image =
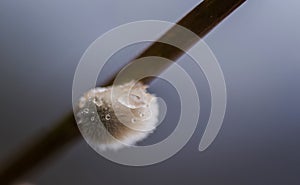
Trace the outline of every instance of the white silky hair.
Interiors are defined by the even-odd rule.
[[[159,107],[158,106],[157,99],[154,95],[147,93],[147,86],[140,83],[134,83],[133,81],[125,84],[107,87],[102,87],[91,89],[80,98],[78,105],[78,109],[76,112],[76,118],[78,126],[83,136],[88,143],[97,150],[104,150],[109,149],[116,150],[121,148],[135,145],[135,143],[144,139],[155,130],[158,122]]]

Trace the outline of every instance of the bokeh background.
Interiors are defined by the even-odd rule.
[[[82,140],[61,153],[27,177],[26,181],[39,185],[56,185],[143,184],[199,184],[214,185],[225,184],[298,185],[300,181],[299,173],[300,169],[300,96],[300,51],[300,1],[294,0],[252,0],[247,2],[204,38],[216,56],[223,70],[227,85],[228,97],[228,106],[223,126],[214,143],[205,152],[198,152],[197,148],[208,119],[210,107],[209,87],[203,74],[193,67],[187,56],[182,57],[179,62],[192,76],[197,85],[201,102],[201,116],[198,127],[191,140],[180,152],[170,159],[155,165],[144,167],[131,167],[119,165],[106,160],[95,152]],[[0,107],[1,118],[0,131],[0,163],[10,155],[17,152],[24,142],[36,134],[45,132],[60,118],[71,109],[72,82],[74,73],[81,56],[88,46],[98,37],[116,26],[133,21],[153,19],[175,22],[198,4],[198,0],[181,1],[177,0],[153,0],[142,1],[126,0],[104,1],[56,0],[48,1],[26,0],[0,0],[0,72],[1,76]],[[149,90],[166,99],[168,107],[166,119],[152,136],[139,145],[155,142],[168,136],[176,125],[175,121],[178,117],[178,96],[171,85],[162,80],[157,80]],[[111,62],[125,62],[143,50],[144,44],[138,44],[118,52]],[[110,65],[111,69],[116,65]]]

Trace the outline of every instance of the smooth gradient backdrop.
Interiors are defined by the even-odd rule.
[[[84,140],[67,149],[31,174],[26,180],[37,185],[84,185],[119,184],[137,185],[144,184],[151,185],[158,184],[221,185],[225,184],[242,185],[300,185],[300,82],[300,0],[249,0],[211,32],[204,39],[216,55],[224,73],[228,94],[228,106],[223,126],[214,143],[205,152],[199,152],[197,148],[205,127],[209,115],[210,105],[210,94],[206,79],[187,56],[182,57],[179,62],[193,78],[197,85],[201,103],[201,116],[197,130],[188,144],[177,155],[162,163],[146,167],[132,167],[122,166],[108,161],[92,150]],[[54,0],[43,1],[33,0],[0,0],[0,111],[1,115],[0,134],[0,163],[4,160],[35,134],[46,132],[52,124],[71,109],[72,80],[77,65],[85,49],[100,35],[119,25],[133,21],[153,19],[175,22],[200,2],[196,0],[181,1],[177,0],[117,0],[113,1]],[[170,84],[162,80],[158,80],[151,86],[150,91],[164,98],[168,106],[168,112],[165,121],[149,139],[138,144],[142,145],[156,142],[168,136],[176,126],[176,122],[180,110],[178,96]],[[125,62],[132,58],[144,48],[144,44],[137,44],[121,51],[112,58],[112,63]],[[112,70],[118,66],[110,63],[107,68]]]

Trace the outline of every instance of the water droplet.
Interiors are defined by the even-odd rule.
[[[140,96],[132,94],[128,95],[126,94],[121,96],[120,96],[117,101],[123,105],[129,108],[133,108],[131,109],[142,107],[145,103],[141,98]]]
[[[135,117],[134,119],[133,117],[131,120],[132,123],[135,123],[136,121]]]
[[[89,114],[89,110],[90,109],[87,108],[83,109],[83,112],[87,114],[88,112]]]
[[[89,96],[88,99],[88,101],[92,101],[93,99],[93,97]]]
[[[93,102],[96,106],[100,107],[103,103],[100,98],[100,101],[99,98],[95,97],[94,97]]]
[[[111,118],[110,114],[106,114],[105,117],[106,120],[110,120]]]
[[[137,95],[133,94],[130,94],[130,98],[131,98],[136,101],[140,101],[141,99],[141,97]]]
[[[139,115],[140,117],[144,117],[146,115],[144,113],[140,113]]]
[[[95,117],[93,115],[91,118],[91,121],[94,121],[95,119]]]

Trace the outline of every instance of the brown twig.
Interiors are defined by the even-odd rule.
[[[61,149],[80,138],[79,131],[72,113],[69,113],[65,118],[56,124],[53,128],[43,135],[36,137],[32,144],[25,146],[24,150],[17,153],[17,155],[7,161],[6,165],[1,165],[0,176],[0,184],[3,185],[9,184],[21,177],[27,173],[40,163],[44,161],[52,155],[56,153]],[[187,38],[184,42],[184,48],[188,49],[194,45],[199,39],[203,37],[212,29],[238,7],[247,0],[228,0],[224,1],[220,0],[205,0],[180,20],[177,24],[178,24],[190,30],[200,37],[196,37]],[[149,56],[160,56],[174,61],[184,54],[184,51],[169,45],[159,42],[155,42],[140,55],[137,58]],[[173,27],[158,40],[167,38],[170,39],[180,37]],[[103,86],[109,85],[113,82],[115,75],[112,75],[111,79],[106,82]],[[169,66],[163,66],[156,69],[158,73],[163,71]],[[149,83],[152,79],[147,78],[142,82]]]

